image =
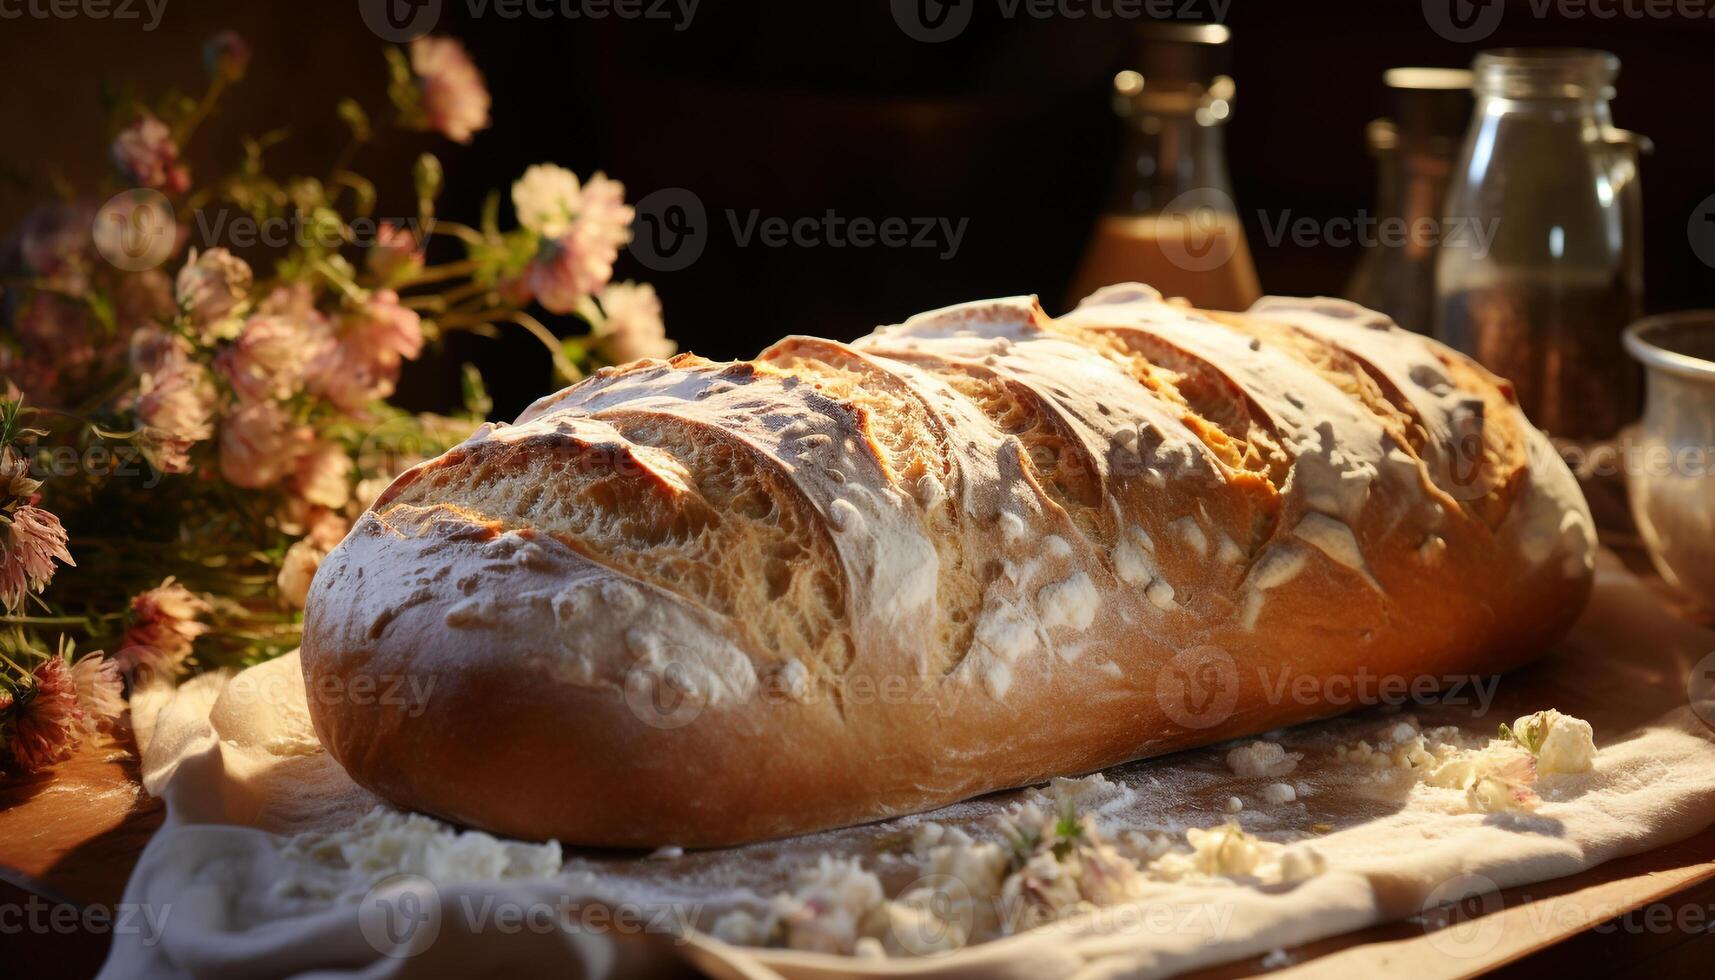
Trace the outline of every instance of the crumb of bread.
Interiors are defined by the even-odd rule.
[[[978,839],[963,829],[927,820],[912,828],[909,860],[921,875],[896,896],[888,898],[878,877],[855,859],[825,854],[760,911],[740,909],[722,914],[709,929],[722,942],[854,955],[869,959],[935,955],[1100,908],[1139,901],[1161,882],[1212,884],[1233,879],[1266,885],[1295,883],[1324,872],[1326,859],[1307,844],[1283,845],[1262,841],[1232,823],[1206,829],[1190,828],[1182,837],[1133,831],[1123,835],[1123,850],[1104,833],[1094,814],[1112,785],[1099,775],[1079,780],[1055,780],[1047,792],[1010,810],[993,826],[1000,839]]]
[[[415,874],[439,883],[533,879],[560,873],[563,853],[557,841],[538,844],[504,840],[478,830],[458,830],[430,817],[378,805],[343,831],[299,833],[286,841],[281,852],[290,870],[273,884],[276,896],[357,899],[381,877],[391,874]]]
[[[1419,731],[1414,722],[1405,720],[1392,723],[1376,734],[1376,741],[1360,740],[1356,743],[1337,747],[1334,754],[1341,760],[1377,769],[1429,770],[1445,761],[1462,748],[1460,734],[1456,727],[1446,726]]]
[[[1292,772],[1302,757],[1302,753],[1288,753],[1279,743],[1264,741],[1253,741],[1228,751],[1225,762],[1234,775],[1241,777],[1280,777]]]
[[[1151,878],[1164,881],[1195,881],[1223,878],[1248,879],[1273,884],[1298,882],[1322,873],[1326,868],[1326,861],[1318,851],[1306,844],[1282,845],[1266,842],[1243,830],[1235,823],[1230,822],[1213,828],[1190,828],[1185,832],[1189,853],[1175,851],[1155,860],[1145,869]]]

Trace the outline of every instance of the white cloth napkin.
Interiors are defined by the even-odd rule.
[[[1306,758],[1292,775],[1301,799],[1279,807],[1256,802],[1261,781],[1234,778],[1216,747],[1116,768],[1098,805],[1106,826],[1175,832],[1228,820],[1220,805],[1231,794],[1252,800],[1237,820],[1266,839],[1313,839],[1329,870],[1293,887],[1163,884],[1143,906],[1086,914],[949,954],[910,960],[876,960],[728,946],[703,932],[722,905],[762,903],[823,852],[861,857],[889,884],[910,879],[914,869],[899,854],[899,835],[927,820],[974,825],[1020,793],[957,805],[937,814],[727,851],[655,856],[568,853],[523,846],[425,823],[446,846],[427,857],[404,838],[368,839],[354,832],[381,802],[353,784],[321,748],[311,728],[295,654],[233,675],[206,674],[177,687],[139,691],[132,706],[147,789],[167,800],[167,819],[143,853],[123,897],[151,927],[117,930],[103,977],[416,977],[549,970],[576,977],[638,976],[695,966],[720,977],[872,975],[1046,977],[1165,976],[1408,917],[1471,893],[1555,878],[1691,836],[1715,822],[1714,701],[1694,673],[1715,670],[1715,635],[1676,618],[1610,555],[1603,555],[1593,602],[1571,636],[1549,658],[1503,679],[1493,703],[1407,706],[1425,724],[1450,724],[1486,733],[1518,714],[1550,706],[1593,722],[1601,750],[1594,773],[1541,779],[1542,807],[1526,816],[1471,813],[1398,773],[1368,774],[1334,758],[1333,747],[1388,727],[1407,715],[1375,711],[1280,732],[1277,739]]]

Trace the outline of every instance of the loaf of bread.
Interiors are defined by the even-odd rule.
[[[301,657],[317,733],[354,780],[396,804],[511,836],[595,846],[721,845],[801,833],[938,807],[966,797],[1270,729],[1508,669],[1542,652],[1579,612],[1590,589],[1594,539],[1589,513],[1566,466],[1515,405],[1509,386],[1458,354],[1343,300],[1266,298],[1245,314],[1199,312],[1132,284],[1104,289],[1054,320],[1030,296],[972,303],[915,316],[850,344],[792,336],[748,362],[718,363],[687,355],[605,369],[397,478],[314,576]]]

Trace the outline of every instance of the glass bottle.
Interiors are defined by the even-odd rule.
[[[1471,72],[1460,69],[1394,68],[1383,74],[1390,101],[1389,117],[1372,121],[1367,128],[1367,141],[1377,169],[1376,236],[1367,246],[1346,290],[1347,299],[1387,314],[1399,325],[1424,335],[1433,332],[1435,300],[1434,279],[1439,223],[1455,159],[1471,114]]]
[[[1621,349],[1621,331],[1640,312],[1642,287],[1637,157],[1647,143],[1612,126],[1609,104],[1619,59],[1605,52],[1577,49],[1505,49],[1480,53],[1473,66],[1478,104],[1449,192],[1437,269],[1436,335],[1514,383],[1519,402],[1533,422],[1556,436],[1585,440],[1609,437],[1636,414],[1636,371]]]
[[[1071,304],[1104,285],[1132,280],[1150,284],[1168,296],[1183,296],[1198,308],[1244,310],[1261,295],[1257,276],[1235,205],[1225,157],[1224,128],[1232,112],[1236,84],[1218,70],[1231,34],[1221,25],[1151,23],[1140,28],[1139,69],[1119,72],[1114,81],[1114,108],[1126,126],[1126,142],[1110,203],[1098,220],[1069,296]]]

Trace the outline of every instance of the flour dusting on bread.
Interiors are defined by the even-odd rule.
[[[1533,656],[1576,615],[1588,591],[1594,536],[1575,481],[1518,409],[1506,384],[1447,348],[1343,301],[1266,299],[1246,314],[1196,311],[1137,284],[1108,288],[1054,319],[1031,296],[987,300],[920,314],[852,342],[789,336],[749,362],[717,363],[687,354],[604,369],[399,477],[322,567],[313,584],[301,660],[309,680],[426,672],[443,692],[417,717],[350,702],[312,706],[319,735],[359,782],[398,802],[510,834],[619,845],[730,843],[880,818],[1174,748],[1238,737],[1329,712],[1330,705],[1271,699],[1241,682],[1260,663],[1325,678],[1366,666],[1426,674],[1503,670]],[[613,787],[623,806],[570,787]]]

